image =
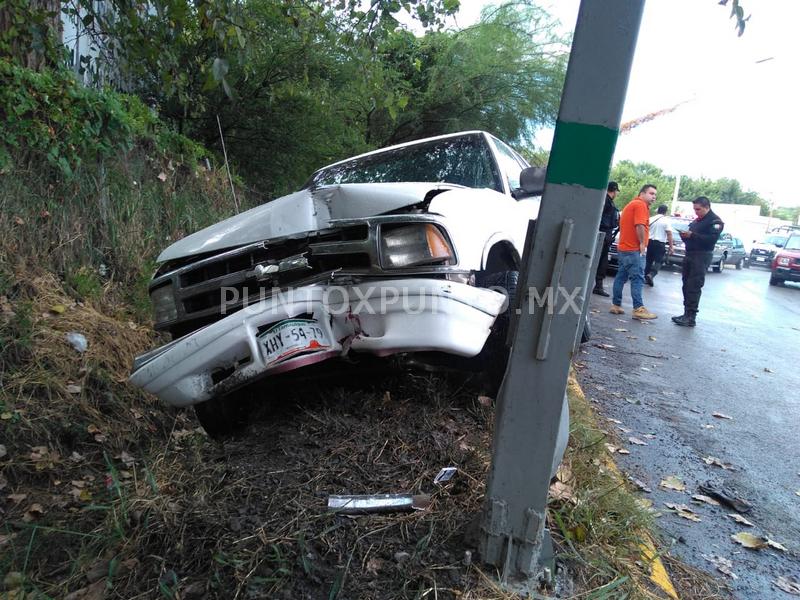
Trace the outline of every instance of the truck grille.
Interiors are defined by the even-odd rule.
[[[261,242],[210,255],[190,257],[191,262],[181,259],[163,265],[150,285],[151,292],[164,286],[172,286],[178,317],[173,321],[155,324],[157,329],[168,329],[174,334],[180,335],[212,322],[268,295],[272,288],[289,286],[298,281],[315,279],[336,270],[367,273],[379,264],[375,240],[368,223],[331,230],[324,230],[268,242]],[[238,298],[236,302],[225,303],[223,312],[223,301]]]

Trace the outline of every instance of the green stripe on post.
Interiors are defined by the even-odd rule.
[[[547,172],[547,183],[570,185],[576,184],[591,189],[606,189],[610,167],[618,135],[618,130],[596,125],[558,121],[554,133],[554,140]]]

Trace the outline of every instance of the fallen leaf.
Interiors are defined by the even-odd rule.
[[[382,568],[384,564],[383,560],[379,558],[371,558],[367,563],[365,569],[367,573],[375,577]]]
[[[681,478],[671,475],[666,478],[660,482],[660,487],[677,491],[685,491],[686,487]]]
[[[700,522],[701,518],[689,507],[685,504],[679,504],[664,502],[665,506],[675,511],[677,515],[685,519],[690,520],[694,522]]]
[[[13,415],[13,413],[9,412],[2,412],[4,413],[0,413],[0,420],[8,420],[12,419]]]
[[[717,570],[735,580],[739,577],[732,571],[732,564],[731,560],[718,556],[713,556],[703,555],[703,559],[704,558],[716,566]]]
[[[20,226],[25,224],[25,222],[21,217],[17,216],[15,216],[14,219],[15,223]]]
[[[718,412],[714,412],[713,414],[712,412],[712,416],[717,418],[724,419],[732,420],[732,417],[722,413]]]
[[[131,468],[135,465],[135,459],[129,454],[123,450],[118,458],[124,463],[126,467]]]
[[[15,504],[18,504],[27,498],[27,494],[10,494],[6,496],[6,498]]]
[[[28,507],[24,514],[22,518],[24,522],[30,522],[35,520],[39,518],[45,512],[43,507],[38,503],[34,503]]]
[[[603,349],[615,349],[616,347],[612,345],[608,344],[598,344],[597,346]]]
[[[50,311],[55,314],[62,314],[66,311],[66,307],[62,304],[57,304],[50,307]]]
[[[781,576],[776,579],[772,584],[780,589],[790,594],[800,596],[800,584],[798,581]]]
[[[754,526],[751,522],[739,514],[733,513],[726,515],[731,518],[736,521],[736,522],[750,527]]]
[[[711,424],[704,424],[702,427],[705,429],[711,429],[715,428],[715,426]]]
[[[770,369],[765,367],[763,372],[772,373],[774,372]]]
[[[629,442],[633,444],[643,446],[647,446],[648,444],[642,440],[636,437],[629,437]]]
[[[642,437],[648,439],[655,439],[657,435],[653,434],[642,434]]]
[[[615,446],[609,443],[605,443],[605,446],[608,452],[612,454],[616,452],[617,452],[618,448]]]
[[[800,490],[798,490],[794,493],[798,496],[800,496]]]
[[[692,500],[699,502],[705,503],[714,506],[720,506],[720,503],[716,500],[706,495],[700,494],[696,494],[692,496]]]
[[[651,493],[652,491],[645,483],[629,475],[628,478],[633,484],[643,491],[648,492],[646,493]]]
[[[573,503],[577,502],[574,496],[572,488],[568,485],[560,481],[557,481],[551,485],[549,489],[549,497],[555,500],[567,501]]]
[[[731,536],[731,539],[735,542],[740,544],[746,548],[758,550],[767,546],[767,542],[761,538],[746,532],[742,532]]]
[[[75,395],[76,394],[80,394],[82,390],[82,386],[74,384],[67,384],[66,389],[67,393]]]
[[[620,425],[623,423],[620,420],[612,418],[607,418],[608,421],[616,424]]]
[[[480,395],[482,396],[478,396],[478,402],[482,405],[486,407],[490,407],[492,404],[492,398],[489,397],[484,395]]]
[[[622,328],[615,328],[614,331],[619,332],[628,332],[628,329]]]
[[[657,341],[657,338],[654,336],[648,336],[648,340],[651,341]]]
[[[771,547],[778,550],[785,552],[788,552],[787,548],[783,546],[783,545],[768,538],[766,538],[766,544]]]
[[[619,426],[618,429],[624,433],[629,433],[633,430],[625,427]]]
[[[713,456],[703,457],[703,460],[706,464],[720,467],[726,470],[735,470],[733,466],[728,463],[724,463],[719,459]]]
[[[619,448],[617,451],[618,454],[629,455],[630,453],[630,451],[625,448]]]

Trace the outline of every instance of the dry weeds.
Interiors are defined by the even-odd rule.
[[[2,313],[0,325],[23,336],[3,355],[0,429],[7,454],[0,458],[0,573],[13,598],[315,598],[455,598],[501,600],[516,597],[500,589],[491,570],[476,563],[476,521],[480,513],[488,464],[493,407],[479,400],[477,386],[460,376],[370,375],[361,369],[335,383],[276,382],[257,391],[255,417],[249,428],[223,444],[214,443],[199,429],[191,414],[170,412],[124,383],[133,355],[153,343],[146,329],[108,312],[70,301],[55,278],[42,275],[4,301],[14,314]],[[550,525],[564,569],[562,598],[655,598],[636,548],[648,517],[604,467],[604,433],[596,426],[589,406],[572,396],[572,441],[559,479],[570,491],[550,504]],[[430,493],[431,508],[415,513],[350,517],[327,512],[328,494],[393,492]],[[70,330],[85,334],[90,345],[80,354],[64,340]],[[439,487],[431,482],[443,466],[458,466],[456,478]],[[30,325],[19,326],[24,311]]]

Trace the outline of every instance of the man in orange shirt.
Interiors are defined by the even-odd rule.
[[[624,284],[629,279],[633,306],[633,318],[642,320],[658,318],[643,306],[642,295],[644,280],[645,258],[649,235],[650,205],[656,200],[657,192],[655,185],[646,184],[641,189],[638,195],[623,209],[620,217],[618,249],[618,269],[613,286],[612,306],[610,310],[611,314],[624,314],[621,306]]]

